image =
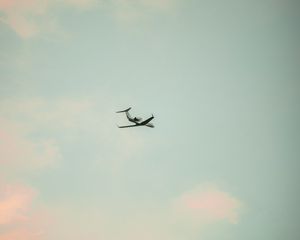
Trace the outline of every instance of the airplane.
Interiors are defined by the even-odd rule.
[[[145,126],[149,127],[154,128],[154,125],[151,123],[149,122],[154,118],[153,113],[151,117],[143,121],[142,122],[142,118],[138,117],[132,117],[129,113],[130,109],[131,111],[131,106],[130,108],[120,111],[115,112],[117,113],[121,113],[125,112],[128,120],[134,123],[134,125],[120,126],[117,127],[122,128],[127,128],[132,127]]]

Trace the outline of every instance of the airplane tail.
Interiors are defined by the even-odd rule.
[[[127,113],[131,108],[132,107],[129,108],[121,111],[117,111],[116,113],[120,113],[125,112]]]

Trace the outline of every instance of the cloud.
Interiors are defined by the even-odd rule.
[[[101,117],[93,107],[91,101],[84,99],[68,99],[70,98],[45,100],[44,98],[35,98],[23,99],[3,99],[0,104],[0,163],[14,171],[17,170],[34,169],[53,165],[62,159],[59,142],[67,140],[72,141],[76,140],[82,132],[87,131],[87,133],[99,132],[98,128]]]
[[[32,98],[30,99],[3,99],[0,104],[0,163],[1,167],[0,172],[1,179],[0,184],[0,240],[33,240],[44,239],[44,233],[47,228],[46,224],[49,220],[47,209],[42,209],[40,204],[35,201],[37,193],[36,190],[24,184],[11,184],[12,181],[19,181],[21,176],[31,177],[33,170],[42,169],[57,163],[62,159],[59,142],[57,136],[68,134],[71,130],[77,129],[80,123],[78,119],[81,113],[89,109],[89,101],[81,100],[62,99],[54,101],[47,100],[40,98]]]
[[[33,37],[40,33],[43,28],[49,24],[42,25],[43,22],[51,22],[51,19],[47,15],[50,9],[54,7],[72,6],[81,9],[85,9],[90,7],[96,1],[92,0],[0,0],[0,10],[3,14],[1,21],[5,23],[9,26],[21,37],[25,39]]]
[[[185,217],[199,222],[204,222],[211,223],[223,220],[225,220],[233,224],[237,224],[242,204],[239,200],[232,196],[228,193],[218,189],[216,186],[201,186],[184,193],[174,201],[174,208],[176,212]]]
[[[20,227],[22,228],[19,228],[7,231],[2,234],[0,234],[0,240],[39,240],[44,239],[46,238],[42,238],[43,234],[42,232],[32,232],[32,230],[24,227]]]
[[[1,157],[0,162],[3,167],[7,166],[11,169],[18,169],[27,170],[33,168],[37,168],[46,166],[50,165],[56,161],[61,158],[60,152],[57,144],[55,140],[49,138],[45,138],[38,140],[33,140],[28,136],[30,132],[23,124],[17,123],[4,118],[0,118],[0,153]]]
[[[44,232],[46,229],[49,222],[49,215],[39,209],[35,209],[33,206],[34,201],[37,195],[37,191],[30,187],[23,184],[9,184],[1,182],[0,185],[0,230],[1,228],[0,236],[0,240],[35,240],[42,239]]]
[[[151,239],[165,240],[194,239],[206,239],[206,236],[215,231],[224,231],[224,226],[220,227],[217,223],[224,221],[234,224],[238,222],[238,218],[240,213],[241,202],[230,194],[221,190],[215,186],[202,185],[184,193],[174,199],[165,199],[160,202],[136,198],[127,199],[122,197],[118,200],[106,201],[102,199],[82,201],[79,205],[74,202],[60,203],[51,206],[51,217],[53,221],[49,235],[52,240],[72,239],[76,240],[89,238],[98,239],[106,239],[113,240],[122,238],[126,240]],[[69,229],[77,229],[75,233]],[[224,234],[228,234],[225,230]]]
[[[131,21],[135,21],[146,15],[148,11],[161,12],[165,12],[171,9],[175,4],[175,0],[111,0],[107,1],[101,0],[28,0],[0,0],[0,13],[2,13],[2,17],[0,17],[0,21],[6,24],[18,34],[22,39],[29,39],[43,33],[47,32],[60,31],[51,11],[53,9],[70,7],[82,10],[88,10],[100,5],[107,7],[102,9],[108,10],[117,19],[119,23]]]
[[[81,146],[86,144],[91,155],[91,159],[84,158],[83,166],[92,167],[108,173],[111,169],[113,173],[119,174],[125,164],[138,154],[145,150],[146,146],[154,146],[150,139],[144,140],[141,134],[149,132],[145,129],[138,129],[131,131],[123,131],[117,128],[115,123],[124,124],[120,121],[127,121],[124,115],[116,115],[113,100],[103,97],[95,99],[89,98],[40,98],[15,98],[3,99],[0,104],[0,155],[6,158],[0,158],[1,172],[18,171],[23,172],[25,168],[34,169],[38,167],[46,167],[62,159],[66,164],[61,165],[67,167],[72,166],[73,158],[68,162],[67,156],[61,157],[60,149],[64,147],[71,149],[74,155],[78,155],[81,160],[85,156],[81,151]],[[15,207],[10,212],[5,208],[7,213],[4,221],[7,229],[0,236],[0,240],[42,239],[40,228],[36,223],[31,223],[35,209],[36,203],[43,204],[35,200],[35,191],[30,195],[22,194],[22,187],[29,193],[29,188],[18,186],[12,188],[11,194],[4,193],[5,202],[10,202],[19,196],[19,208]],[[85,207],[78,206],[78,200],[72,201],[67,197],[68,204],[74,204],[74,215],[64,223],[60,220],[60,213],[66,214],[60,208],[56,216],[53,203],[48,202],[47,211],[51,210],[51,219],[55,219],[51,225],[50,234],[55,235],[50,239],[85,239],[91,235],[95,238],[100,237],[102,233],[99,229],[99,220],[103,216],[103,212],[99,210],[99,218],[92,219],[93,214],[98,211],[100,203],[93,205],[85,221],[81,221],[86,214],[87,208],[91,203],[92,198],[87,196],[82,198],[88,200]],[[118,226],[122,227],[121,232],[129,239],[141,237],[145,239],[152,237],[157,239],[165,233],[160,233],[160,226],[157,222],[161,215],[153,216],[149,220],[150,212],[144,211],[142,215],[131,219],[127,228],[121,221]],[[112,228],[105,233],[106,239],[117,239],[122,236],[114,231],[114,221],[118,221],[119,212],[115,212],[113,218],[110,211],[105,215],[113,220],[106,222],[106,218],[101,228]],[[19,178],[19,174],[13,174],[5,179]],[[125,205],[117,209],[122,212],[129,206]],[[26,171],[26,178],[30,178],[32,171]],[[135,227],[144,228],[145,230],[134,231]],[[60,229],[64,224],[67,224],[66,228]],[[74,228],[75,224],[76,232],[69,230]],[[9,171],[5,170],[10,165]],[[109,180],[114,181],[114,176]],[[160,239],[167,239],[165,236]],[[147,145],[145,141],[150,141]],[[41,222],[45,221],[42,217]]]
[[[34,198],[36,194],[32,188],[20,185],[9,185],[5,184],[5,185],[0,186],[0,226],[15,223],[22,221],[26,221],[28,218],[28,212]]]
[[[89,111],[92,106],[92,102],[86,99],[74,99],[68,98],[56,99],[34,98],[24,98],[17,99],[7,99],[2,101],[0,105],[0,113],[13,121],[21,122],[31,131],[41,128],[55,130],[68,129],[76,127],[79,127],[81,118],[82,119],[86,116],[82,113]]]
[[[169,224],[169,220],[165,209],[157,205],[154,208],[153,203],[149,204],[141,203],[137,200],[133,199],[129,202],[123,201],[125,199],[120,199],[118,203],[113,201],[104,203],[101,200],[97,203],[89,201],[81,203],[81,207],[74,202],[61,204],[62,203],[51,206],[51,218],[54,220],[50,227],[49,238],[58,240],[69,239],[77,240],[84,239],[101,239],[116,240],[121,238],[125,240],[138,240],[143,239],[148,240],[152,239],[165,240],[177,240],[178,238],[173,234],[174,228]],[[76,229],[76,231],[72,231],[71,229]]]
[[[48,1],[30,0],[0,0],[0,10],[3,14],[2,21],[7,24],[19,35],[24,38],[28,38],[35,35],[38,31],[38,24],[35,18],[33,17],[37,17],[43,15],[46,11],[48,7]]]
[[[14,167],[18,166],[19,169],[51,166],[63,158],[60,152],[61,145],[66,144],[82,144],[81,139],[89,139],[90,143],[99,145],[94,151],[96,165],[104,165],[114,173],[118,173],[126,162],[128,160],[145,150],[146,140],[136,131],[123,131],[117,128],[115,122],[127,124],[127,120],[123,116],[114,114],[115,108],[108,103],[114,101],[105,97],[96,99],[90,98],[69,98],[65,97],[56,99],[34,98],[25,98],[5,99],[0,102],[0,113],[3,117],[0,120],[0,153],[3,157],[0,162]]]

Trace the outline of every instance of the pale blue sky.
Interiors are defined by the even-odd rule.
[[[12,227],[17,233],[20,223],[31,233],[35,231],[39,232],[38,239],[56,240],[67,239],[138,239],[184,239],[188,240],[247,239],[298,239],[299,193],[298,187],[299,149],[299,8],[297,1],[195,1],[155,1],[154,6],[147,1],[131,1],[109,1],[88,5],[89,1],[84,1],[78,6],[71,1],[64,6],[54,4],[39,15],[33,11],[19,7],[19,14],[30,19],[38,30],[34,33],[25,35],[17,28],[14,32],[8,18],[11,10],[0,5],[0,15],[8,24],[0,23],[0,65],[1,99],[0,114],[3,128],[12,139],[12,145],[19,149],[20,156],[5,152],[5,147],[0,147],[0,154],[17,163],[12,165],[4,162],[2,185],[18,183],[36,191],[38,196],[24,207],[32,212],[29,216],[34,219],[35,212],[47,212],[47,220],[57,223],[46,227],[7,220],[0,230],[0,240],[8,239]],[[203,197],[220,191],[219,200],[227,206],[223,217],[214,215],[214,211],[190,213],[180,199],[190,198],[202,203]],[[132,106],[132,114],[148,118],[153,112],[155,128],[117,129],[116,124],[126,123],[125,116],[115,114],[115,111]],[[41,167],[37,162],[44,158],[51,163]],[[222,211],[218,204],[213,208]],[[30,146],[30,152],[24,151]]]

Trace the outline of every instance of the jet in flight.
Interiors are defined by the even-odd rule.
[[[129,113],[129,109],[130,111],[131,107],[127,109],[120,111],[115,112],[117,113],[121,113],[125,112],[128,120],[134,123],[134,125],[120,126],[117,127],[122,128],[127,128],[132,127],[145,126],[149,127],[154,128],[154,125],[151,123],[149,122],[154,118],[153,113],[151,117],[143,121],[142,122],[142,118],[136,117],[132,117]]]

